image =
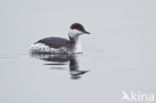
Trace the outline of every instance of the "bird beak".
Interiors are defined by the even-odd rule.
[[[85,31],[82,33],[89,34],[90,34],[90,32],[86,31]]]

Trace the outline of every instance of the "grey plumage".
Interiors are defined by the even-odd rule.
[[[38,41],[35,43],[42,43],[52,48],[58,48],[65,47],[69,48],[71,44],[69,40],[64,38],[58,37],[47,37],[49,38],[45,38]]]

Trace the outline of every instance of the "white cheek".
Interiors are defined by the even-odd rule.
[[[84,34],[82,32],[75,29],[70,29],[69,32],[70,37],[77,37],[81,35],[82,34]]]

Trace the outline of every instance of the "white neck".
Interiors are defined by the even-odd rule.
[[[73,45],[73,49],[75,53],[81,53],[82,51],[81,44],[79,38],[79,36],[83,33],[79,31],[74,29],[75,30],[70,29],[68,34],[71,42]]]
[[[77,53],[81,53],[82,51],[81,43],[78,37],[75,44],[75,52]]]
[[[79,39],[79,37],[75,38],[71,38],[70,36],[71,43],[73,44],[73,52],[76,53],[81,53],[82,51],[81,43]]]

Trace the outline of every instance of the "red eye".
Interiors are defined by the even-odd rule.
[[[81,29],[79,27],[77,30],[81,31]]]

